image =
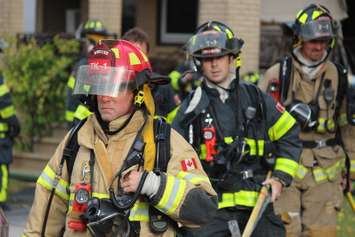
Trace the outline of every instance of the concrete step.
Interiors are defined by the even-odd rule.
[[[20,172],[22,171],[29,175],[35,175],[40,174],[48,162],[50,158],[50,155],[41,154],[37,153],[21,152],[14,152],[13,161],[12,165],[11,166],[11,170],[13,170],[13,172]]]
[[[46,155],[51,157],[54,153],[57,147],[62,140],[62,138],[56,137],[45,137],[35,143],[33,147],[33,153],[36,153]]]

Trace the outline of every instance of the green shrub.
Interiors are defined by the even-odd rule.
[[[53,124],[64,121],[65,101],[65,88],[71,65],[77,60],[77,56],[80,49],[80,45],[78,41],[74,40],[62,39],[57,36],[50,42],[39,46],[33,38],[25,43],[20,42],[15,39],[8,39],[9,47],[5,49],[2,58],[3,62],[1,68],[3,74],[7,84],[12,92],[13,102],[20,118],[21,124],[21,130],[20,143],[24,149],[32,149],[35,138],[40,138],[49,132]]]

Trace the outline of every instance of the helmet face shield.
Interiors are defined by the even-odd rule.
[[[320,19],[316,21],[312,21],[304,24],[301,27],[300,35],[304,40],[321,39],[330,39],[334,37],[333,27],[331,21],[327,18],[323,18],[325,19]]]
[[[129,67],[121,66],[117,67],[105,66],[95,64],[87,65],[80,66],[78,72],[73,94],[95,95],[115,97],[119,95],[125,95],[129,90],[131,91],[137,88],[135,80],[130,80],[135,77],[135,72],[127,68]]]
[[[229,54],[237,54],[241,47],[241,43],[235,38],[228,39],[226,33],[210,30],[212,31],[207,31],[199,33],[195,35],[190,39],[188,43],[187,48],[188,53],[194,57],[201,58],[217,57]]]

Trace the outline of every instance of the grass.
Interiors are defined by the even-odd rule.
[[[343,208],[340,213],[338,217],[337,230],[337,237],[346,237],[355,236],[355,212],[353,212],[347,200],[348,199],[344,199],[344,204]]]

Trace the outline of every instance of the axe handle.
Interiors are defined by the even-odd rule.
[[[355,202],[352,196],[352,194],[349,190],[347,193],[346,191],[346,196],[350,206],[351,206],[351,207],[354,213],[355,211]]]
[[[261,209],[266,198],[269,194],[268,192],[269,188],[268,186],[263,186],[260,191],[257,201],[250,215],[249,219],[243,232],[242,237],[250,237],[256,225],[256,223],[260,214]],[[271,176],[271,171],[269,171],[266,178],[270,178]]]

